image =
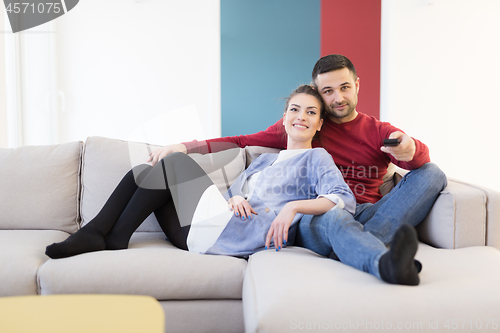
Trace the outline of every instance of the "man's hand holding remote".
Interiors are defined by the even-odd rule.
[[[384,153],[391,154],[396,160],[403,161],[407,162],[412,160],[414,156],[416,150],[416,146],[414,140],[409,136],[402,132],[398,131],[390,134],[389,139],[399,139],[399,144],[395,146],[382,146],[381,149]]]

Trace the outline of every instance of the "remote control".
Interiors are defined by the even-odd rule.
[[[398,146],[400,142],[399,143],[399,139],[384,139],[383,143],[385,147],[386,146]]]

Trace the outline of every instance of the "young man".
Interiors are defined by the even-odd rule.
[[[394,243],[390,246],[400,247],[392,253],[401,252],[403,257],[413,257],[416,251],[416,237],[414,231],[402,226],[408,224],[414,227],[426,217],[438,195],[446,185],[446,176],[437,166],[431,163],[427,146],[388,123],[380,121],[356,110],[360,83],[353,65],[345,56],[335,54],[323,57],[315,64],[312,74],[313,83],[325,102],[328,115],[324,120],[321,135],[321,143],[313,141],[313,147],[322,146],[330,153],[348,185],[356,196],[357,206],[353,219],[339,210],[334,210],[319,216],[306,215],[300,221],[295,245],[306,247],[327,257],[333,250],[341,261],[355,261],[365,254],[354,251],[345,251],[349,246],[350,242],[343,232],[347,228],[372,233],[385,244]],[[280,120],[264,131],[249,135],[229,137],[167,146],[152,153],[150,160],[155,163],[161,158],[174,151],[206,153],[214,151],[215,143],[229,142],[241,147],[250,146],[263,146],[282,149],[286,148],[286,141],[283,135],[283,122]],[[410,171],[390,193],[382,198],[379,189],[390,162]],[[399,145],[391,147],[384,146],[384,139],[397,139]],[[415,278],[411,277],[412,282],[403,284],[415,284]],[[405,247],[405,243],[413,243],[410,247]],[[359,267],[363,271],[367,268]]]

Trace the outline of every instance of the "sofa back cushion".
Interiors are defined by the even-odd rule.
[[[125,174],[133,167],[141,164],[145,164],[151,151],[160,147],[143,143],[138,143],[100,137],[89,137],[85,143],[83,156],[82,179],[82,194],[81,205],[82,225],[86,224],[97,214]],[[223,194],[228,188],[244,170],[246,158],[243,149],[238,148],[207,155],[195,154],[189,155],[202,167]],[[137,231],[162,231],[153,213],[142,224]]]
[[[0,149],[0,229],[51,229],[64,231],[72,233],[78,229],[79,217],[78,213],[80,184],[79,180],[82,146],[82,142],[73,142],[65,144],[40,146],[28,146],[15,149]]]
[[[246,162],[247,169],[249,165],[258,157],[262,154],[265,153],[279,153],[281,149],[256,146],[247,146],[246,148],[245,146]]]

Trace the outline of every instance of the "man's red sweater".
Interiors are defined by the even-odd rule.
[[[336,164],[343,175],[345,180],[355,195],[358,203],[377,202],[382,196],[379,190],[383,177],[387,172],[387,168],[390,162],[404,169],[411,170],[421,167],[425,163],[430,162],[429,151],[426,145],[415,139],[416,151],[412,161],[408,162],[402,162],[395,159],[392,155],[384,153],[380,149],[383,145],[383,140],[389,137],[392,132],[401,131],[387,122],[382,122],[373,117],[359,112],[357,116],[353,121],[340,124],[335,123],[326,117],[321,130],[321,142],[313,140],[313,147],[323,147],[331,154]],[[254,134],[213,139],[201,142],[195,141],[183,143],[187,148],[189,153],[207,153],[219,151],[225,149],[228,145],[218,144],[225,142],[235,144],[242,148],[246,146],[261,146],[282,149],[286,149],[287,141],[282,119],[265,130]]]

